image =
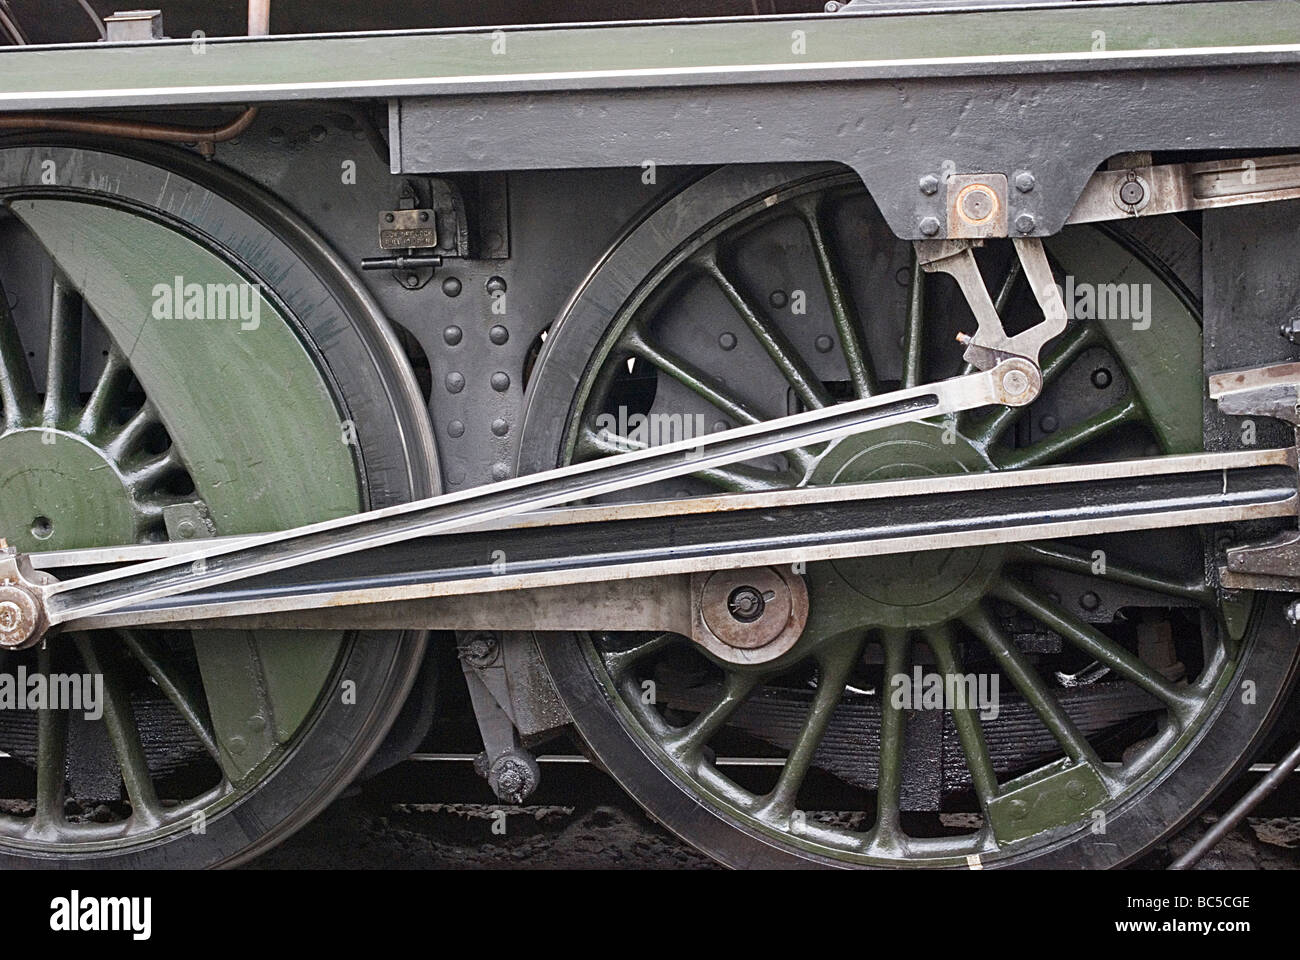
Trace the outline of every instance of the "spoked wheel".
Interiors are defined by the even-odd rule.
[[[1233,772],[1269,724],[1296,660],[1276,604],[1246,595],[1224,606],[1206,575],[1208,531],[1188,530],[1014,546],[998,545],[808,564],[809,622],[796,646],[760,667],[723,662],[680,635],[615,633],[540,641],[547,664],[580,734],[599,759],[652,816],[727,865],[1116,865],[1131,859],[1187,820]],[[917,270],[908,244],[896,241],[855,178],[824,170],[730,168],[702,178],[653,213],[608,254],[554,326],[532,374],[521,454],[522,474],[704,429],[719,430],[962,372],[954,335],[974,325],[954,283]],[[1044,355],[1045,392],[1034,405],[903,427],[696,476],[653,491],[661,496],[874,480],[1185,452],[1202,448],[1202,394],[1197,237],[1178,221],[1166,218],[1128,234],[1073,227],[1046,246],[1077,315]],[[1007,245],[990,243],[978,257],[1010,333],[1042,320]],[[1114,307],[1121,283],[1128,307]]]
[[[343,267],[299,222],[231,176],[168,156],[40,144],[0,147],[0,535],[25,552],[273,530],[397,503],[432,493],[432,444],[420,398],[391,332]],[[0,864],[20,865],[211,866],[245,860],[301,825],[346,785],[384,736],[421,661],[423,634],[124,630],[55,636],[38,650],[0,655],[0,670],[12,696],[0,711]]]

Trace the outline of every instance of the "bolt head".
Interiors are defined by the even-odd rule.
[[[919,229],[923,236],[932,237],[939,233],[940,224],[937,218],[929,216],[922,219],[919,224]]]
[[[1029,387],[1029,379],[1023,371],[1017,370],[1010,370],[1004,374],[1002,384],[1004,390],[1009,396],[1016,397],[1022,395]]]
[[[926,195],[932,195],[936,194],[940,186],[940,180],[934,175],[928,174],[921,177],[919,181],[919,187],[922,193]]]
[[[1127,180],[1121,184],[1119,191],[1119,197],[1122,203],[1126,205],[1135,206],[1141,203],[1145,196],[1145,190],[1141,183],[1135,180]]]
[[[44,619],[40,604],[30,592],[13,582],[0,583],[0,649],[19,649],[28,645],[39,633]]]
[[[963,216],[969,220],[977,223],[987,219],[992,213],[996,204],[993,196],[989,191],[979,188],[966,191],[961,199],[961,208]]]
[[[1036,226],[1036,220],[1031,214],[1021,214],[1016,218],[1015,223],[1016,230],[1020,233],[1024,234],[1028,234],[1033,232]]]
[[[1036,184],[1036,178],[1028,171],[1021,171],[1015,174],[1014,181],[1015,188],[1022,193],[1028,193],[1032,191]]]

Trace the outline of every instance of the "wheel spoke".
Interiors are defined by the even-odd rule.
[[[67,773],[68,719],[66,711],[47,706],[38,712],[36,771],[36,795],[33,826],[38,834],[55,831],[63,824]],[[48,678],[53,674],[51,647],[47,644],[41,647],[38,656],[38,671]]]
[[[162,691],[173,704],[212,758],[220,763],[221,759],[214,735],[202,704],[201,696],[184,677],[172,671],[163,658],[147,646],[143,638],[134,631],[124,629],[115,631],[116,635],[131,653],[146,669]]]
[[[28,361],[4,287],[0,284],[0,401],[3,405],[4,423],[7,428],[14,429],[32,421],[37,409],[37,398]]]
[[[94,640],[78,634],[76,644],[90,673],[102,676],[104,693],[103,718],[108,736],[119,765],[123,782],[133,810],[133,819],[146,824],[158,823],[161,819],[161,810],[135,723],[128,693],[119,672],[105,669],[105,661],[99,656]]]
[[[705,710],[695,717],[685,730],[665,742],[665,748],[685,759],[694,758],[725,725],[738,709],[743,705],[760,681],[760,674],[753,672],[728,674],[722,686],[718,699]]]
[[[860,398],[874,394],[877,390],[873,367],[862,340],[861,329],[840,274],[822,222],[823,208],[821,200],[810,196],[796,203],[795,207],[808,232],[834,322],[840,338],[841,348],[856,395]]]
[[[167,477],[184,469],[178,452],[173,446],[165,452],[145,462],[131,472],[127,479],[132,484],[147,489],[156,489]]]
[[[115,436],[106,442],[105,449],[110,456],[119,461],[125,459],[140,450],[150,430],[161,422],[160,418],[151,403],[146,402],[118,431]]]
[[[680,641],[682,637],[673,633],[659,633],[625,650],[614,652],[602,652],[602,659],[612,679],[620,683],[636,664],[649,657]]]
[[[52,282],[44,422],[47,427],[57,426],[70,417],[80,404],[81,343],[82,337],[82,298],[56,271]]]
[[[861,655],[862,640],[839,645],[819,660],[818,686],[806,719],[787,758],[775,788],[763,799],[759,815],[784,820],[796,809],[797,796],[840,700],[851,672]]]
[[[1074,359],[1087,348],[1095,343],[1099,336],[1091,324],[1082,324],[1056,345],[1045,360],[1041,368],[1044,389],[1071,365]],[[986,447],[1001,438],[1009,428],[1023,416],[1027,407],[1004,407],[972,427],[968,432],[969,438],[978,444]]]
[[[1143,408],[1135,396],[1129,398],[1054,434],[1047,438],[1028,447],[1001,452],[994,457],[998,469],[1021,469],[1039,465],[1056,459],[1066,453],[1100,437],[1123,424],[1139,419]]]
[[[898,845],[902,840],[903,832],[900,819],[903,773],[906,715],[902,708],[895,705],[890,693],[892,678],[906,674],[909,661],[910,643],[906,631],[892,630],[883,634],[882,645],[884,654],[883,681],[881,692],[881,717],[877,790],[877,816],[873,839],[876,844],[888,847]]]
[[[993,591],[997,597],[1011,603],[1064,637],[1070,643],[1167,704],[1180,720],[1197,707],[1196,701],[1191,695],[1177,688],[1166,678],[1123,647],[1086,623],[1078,620],[1014,580],[1002,578],[994,584]]]
[[[710,275],[736,311],[771,358],[806,408],[819,410],[832,402],[824,387],[782,332],[759,313],[740,290],[733,283],[718,263],[716,255],[710,252],[701,256],[698,261],[705,272]]]
[[[787,471],[774,471],[737,464],[726,467],[710,468],[690,475],[695,478],[707,482],[720,489],[729,492],[758,492],[766,490],[786,489],[797,484],[800,478]],[[630,449],[643,449],[645,445],[632,440],[624,442],[616,441],[584,425],[581,431],[575,451],[575,462],[626,452]],[[807,455],[806,451],[797,451],[803,455],[795,462],[801,462]]]
[[[1165,595],[1195,602],[1204,606],[1214,606],[1216,598],[1214,588],[1199,579],[1183,582],[1171,579],[1165,575],[1114,562],[1107,558],[1103,567],[1099,568],[1092,556],[1061,545],[1048,542],[1014,544],[1009,548],[1012,560],[1041,565],[1137,587]]]
[[[1072,761],[1077,763],[1088,762],[1100,771],[1105,769],[1092,747],[1052,694],[1046,684],[1025,656],[1003,633],[1000,628],[982,608],[977,607],[962,618],[965,624],[993,655],[999,666],[1010,679]]]
[[[109,351],[104,367],[83,411],[78,430],[88,436],[100,437],[112,427],[117,410],[125,398],[131,379],[130,364],[114,345]]]
[[[715,406],[739,425],[759,423],[762,418],[750,410],[743,401],[728,392],[724,384],[700,371],[683,359],[653,343],[643,330],[633,327],[628,330],[621,345],[630,353],[650,363],[657,369],[696,393]]]
[[[966,760],[975,793],[986,816],[989,803],[996,797],[998,790],[997,778],[984,739],[976,707],[969,705],[964,708],[952,708],[951,713]],[[927,643],[934,655],[939,670],[945,677],[945,690],[948,686],[947,677],[959,678],[963,673],[954,651],[949,627],[944,624],[926,630],[924,635]]]

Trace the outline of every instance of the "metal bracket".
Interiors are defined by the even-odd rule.
[[[977,329],[973,337],[958,337],[967,347],[963,358],[978,369],[986,370],[1009,357],[1024,357],[1036,361],[1043,346],[1064,331],[1068,318],[1060,290],[1056,285],[1041,240],[1033,237],[1012,240],[1026,277],[1044,315],[1043,321],[1018,334],[1009,336],[1004,329],[974,256],[974,249],[980,240],[940,240],[915,242],[918,261],[926,272],[946,272],[956,280],[976,319]]]
[[[1284,421],[1297,428],[1297,435],[1300,440],[1300,363],[1281,363],[1258,368],[1220,373],[1209,377],[1209,395],[1225,414],[1239,416],[1264,416]],[[1283,592],[1300,592],[1300,529],[1284,530],[1268,540],[1229,548],[1226,552],[1226,563],[1219,569],[1222,587],[1229,589],[1267,590]]]
[[[1008,182],[1005,174],[952,174],[947,179],[947,214],[948,234],[950,238],[978,239],[1007,236],[1008,228],[1007,196]]]
[[[458,652],[485,751],[476,761],[476,768],[500,800],[515,804],[522,803],[535,791],[540,780],[540,770],[534,757],[520,745],[514,720],[508,675],[504,662],[501,642],[495,633],[473,633],[460,638]]]

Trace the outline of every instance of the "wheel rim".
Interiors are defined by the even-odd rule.
[[[677,637],[609,635],[582,640],[586,668],[627,729],[662,771],[747,830],[834,862],[966,864],[966,858],[1013,859],[1061,842],[1128,804],[1189,749],[1216,711],[1243,649],[1240,615],[1226,622],[1193,562],[1180,573],[1116,561],[1094,574],[1095,558],[1075,545],[1033,545],[808,566],[812,610],[808,630],[793,650],[762,670],[720,665]],[[739,206],[684,241],[629,292],[614,322],[597,338],[557,325],[534,374],[528,423],[542,424],[556,412],[538,402],[549,355],[589,340],[592,359],[578,377],[558,445],[560,463],[606,455],[627,444],[600,432],[596,417],[629,404],[638,411],[705,411],[714,430],[788,412],[747,386],[759,369],[777,370],[800,408],[883,389],[872,359],[881,340],[855,312],[862,291],[845,280],[836,243],[845,233],[833,220],[846,197],[870,205],[849,178],[820,176],[787,185]],[[911,427],[842,444],[820,462],[807,450],[785,461],[711,472],[708,487],[739,490],[975,469],[1011,469],[1058,461],[1123,456],[1200,449],[1201,380],[1198,324],[1191,298],[1141,264],[1117,241],[1092,230],[1070,231],[1048,243],[1054,265],[1086,284],[1118,276],[1149,285],[1150,307],[1173,347],[1148,350],[1129,316],[1075,320],[1044,356],[1045,401],[1083,376],[1095,399],[1059,418],[1052,404]],[[959,745],[972,798],[968,811],[983,822],[976,830],[936,829],[915,837],[899,795],[904,786],[905,712],[843,691],[907,673],[918,648],[939,675],[963,675],[962,656],[975,646],[978,660],[1016,692],[1010,704],[1051,739],[1056,755],[1017,764],[988,744],[973,711],[944,710],[944,737]],[[1038,568],[1146,592],[1168,599],[1174,618],[1205,621],[1207,640],[1200,662],[1183,665],[1194,683],[1172,679],[1139,657],[1185,650],[1193,631],[1185,621],[1172,641],[1155,622],[1116,640],[1088,613],[1049,601],[1032,581]],[[1105,667],[1135,696],[1111,714],[1153,728],[1115,759],[1114,729],[1042,676],[1045,670],[1007,634],[1008,608]],[[872,799],[848,827],[822,825],[799,809],[800,790],[810,772],[835,763],[814,758],[847,710],[879,744],[877,762],[865,778]],[[804,683],[799,732],[782,743],[771,777],[743,779],[710,759],[783,672],[785,685]],[[876,227],[854,237],[869,256],[885,261],[874,275],[905,274],[903,331],[889,385],[909,386],[960,371],[934,368],[936,338],[925,322],[935,305],[934,283],[872,242],[883,227],[873,209],[858,208]],[[772,261],[774,272],[792,270],[760,235],[779,224],[802,233],[801,257],[822,287],[820,310],[832,327],[803,332],[770,319],[789,299],[787,283],[745,284],[744,259]],[[709,676],[708,694],[683,695],[672,708],[645,699],[646,683],[680,650],[690,651],[678,672]],[[984,265],[1008,328],[1036,318],[1017,272]],[[714,346],[682,333],[691,322],[705,326]],[[726,322],[706,325],[709,302],[727,308]],[[838,352],[837,377],[824,376],[828,342]],[[713,299],[692,301],[692,282],[710,287]],[[1199,559],[1200,544],[1189,543],[1182,559]],[[957,443],[935,441],[946,430]],[[726,353],[729,365],[708,364]]]
[[[8,465],[0,519],[19,548],[35,550],[166,539],[165,507],[201,503],[221,535],[274,529],[356,512],[371,500],[357,451],[357,431],[328,369],[277,295],[210,236],[182,222],[165,223],[119,199],[88,199],[83,190],[8,190],[7,251],[48,271],[48,278],[25,278],[23,297],[7,292],[0,316],[0,460]],[[120,631],[72,637],[34,653],[6,656],[5,671],[103,675],[103,722],[95,733],[68,711],[38,710],[27,729],[10,728],[9,760],[30,767],[28,803],[9,804],[0,820],[3,847],[17,854],[81,857],[153,848],[166,839],[194,835],[200,845],[209,822],[254,796],[294,755],[345,661],[359,674],[354,638],[341,633]],[[239,313],[193,316],[158,309],[163,286],[177,278],[206,290],[233,288],[245,294]],[[44,332],[35,337],[30,293],[46,281],[52,291]],[[166,753],[180,742],[205,756],[182,766]],[[217,860],[232,853],[221,841],[208,844]],[[368,694],[361,696],[362,714],[372,715]],[[87,806],[78,787],[95,791]]]

